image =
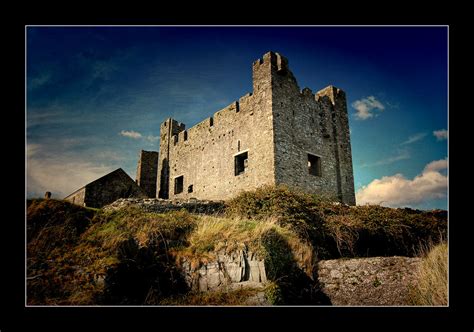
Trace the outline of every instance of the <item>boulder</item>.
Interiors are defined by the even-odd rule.
[[[417,258],[392,256],[394,257],[379,257],[329,260],[323,260],[318,263],[318,277],[322,290],[329,298],[333,305],[411,305],[408,298],[410,286],[416,282],[415,275],[421,259]]]

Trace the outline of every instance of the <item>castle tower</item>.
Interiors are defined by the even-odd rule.
[[[353,174],[352,156],[350,138],[350,134],[348,117],[346,96],[344,91],[333,86],[329,86],[317,93],[317,98],[324,100],[325,105],[329,106],[331,116],[332,132],[334,151],[336,158],[336,164],[338,188],[338,197],[341,201],[351,205],[355,205],[354,181]]]
[[[168,118],[161,124],[160,129],[160,151],[158,167],[156,192],[156,197],[165,199],[169,198],[170,165],[169,161],[170,159],[170,148],[172,144],[176,144],[178,139],[178,134],[185,130],[185,125],[177,122],[177,121],[171,118]]]
[[[228,199],[245,190],[249,190],[268,184],[274,185],[283,184],[311,193],[322,194],[351,205],[355,205],[355,198],[349,128],[345,92],[331,85],[315,94],[308,88],[300,89],[296,80],[289,68],[288,59],[277,53],[269,52],[252,63],[253,91],[185,131],[185,125],[169,118],[160,126],[160,151],[157,184],[158,198],[171,198]]]
[[[143,190],[149,198],[155,198],[156,196],[157,175],[158,161],[158,152],[152,151],[147,151],[141,150],[137,167],[136,182]]]
[[[275,52],[272,69],[272,108],[274,119],[276,183],[299,188],[312,193],[323,193],[349,205],[355,205],[355,199],[348,118],[345,93],[340,89],[330,86],[321,90],[314,95],[308,87],[301,90],[289,68],[287,59]]]

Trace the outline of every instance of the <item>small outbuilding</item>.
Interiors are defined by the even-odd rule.
[[[132,197],[137,198],[147,198],[146,193],[137,184],[123,169],[120,168],[103,176],[96,180],[91,182],[64,198],[65,200],[78,205],[96,208],[100,208],[115,201],[120,198],[128,198]]]

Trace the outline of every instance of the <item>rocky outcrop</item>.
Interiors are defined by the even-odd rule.
[[[114,210],[132,206],[142,209],[145,212],[149,212],[162,213],[184,209],[192,213],[207,214],[214,214],[223,212],[225,205],[223,201],[212,201],[191,199],[187,200],[182,200],[176,199],[172,200],[151,198],[146,199],[134,198],[121,198],[104,207],[104,210]]]
[[[409,288],[415,281],[415,273],[421,260],[420,258],[399,257],[396,256],[392,257],[380,257],[349,259],[323,260],[318,263],[318,270],[319,280],[323,292],[330,298],[332,305],[409,305],[408,296]]]
[[[182,269],[186,282],[191,289],[203,292],[216,290],[225,286],[227,289],[250,288],[262,288],[267,279],[263,260],[258,259],[254,253],[243,250],[231,253],[219,252],[216,256],[216,260],[202,264],[198,267],[193,268],[192,263],[185,259],[181,263]]]

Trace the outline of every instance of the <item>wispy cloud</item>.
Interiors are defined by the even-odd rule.
[[[28,90],[32,90],[40,87],[50,82],[52,77],[52,73],[49,71],[45,71],[32,78],[27,82],[27,86]]]
[[[149,144],[153,144],[159,141],[159,136],[147,135],[145,135],[139,132],[131,130],[130,131],[122,130],[119,134],[122,136],[137,140],[143,140]]]
[[[59,150],[49,144],[36,143],[27,145],[27,189],[28,197],[42,197],[45,191],[51,191],[54,198],[62,198],[90,182],[104,175],[119,167],[114,164],[118,158],[114,158],[114,153],[109,151],[103,151],[101,158],[110,161],[106,163],[86,157],[86,154],[74,153],[64,151],[68,145],[75,145],[72,139],[70,142],[59,142],[60,148]]]
[[[403,160],[409,159],[411,157],[410,153],[406,150],[399,150],[397,154],[386,158],[384,158],[372,163],[365,163],[360,166],[363,167],[370,167],[386,165],[391,164],[398,161]]]
[[[366,120],[375,116],[376,116],[375,111],[383,111],[385,108],[385,106],[373,96],[369,96],[369,97],[358,100],[352,103],[352,107],[357,111],[355,114],[356,119],[361,120]]]
[[[418,133],[416,134],[411,136],[405,141],[400,144],[402,145],[406,145],[411,144],[420,140],[424,138],[427,134],[428,133]]]
[[[437,138],[438,141],[446,140],[448,137],[448,131],[445,129],[439,129],[441,130],[437,130],[433,131],[433,135]]]
[[[159,141],[159,136],[148,135],[146,138],[149,142],[154,143],[158,141]]]
[[[84,114],[72,105],[67,105],[53,101],[44,107],[28,107],[26,116],[27,124],[27,128],[31,128],[37,126],[60,125],[65,126],[95,123],[97,123],[97,116],[89,116]]]
[[[448,165],[448,160],[446,157],[445,159],[434,161],[431,162],[425,166],[423,173],[428,172],[434,172],[442,170],[447,169]]]
[[[138,132],[132,130],[130,131],[122,130],[120,133],[121,136],[128,137],[134,139],[138,139],[142,138],[142,134]]]
[[[372,204],[378,204],[393,207],[398,207],[409,206],[414,207],[419,204],[431,199],[438,199],[447,197],[447,187],[448,177],[442,171],[447,169],[447,159],[434,161],[427,164],[421,173],[412,179],[407,179],[400,173],[390,176],[385,176],[380,179],[376,179],[366,186],[363,186],[356,194],[357,205]]]
[[[119,69],[118,65],[114,62],[114,60],[105,61],[101,61],[97,60],[97,61],[93,63],[91,67],[92,69],[92,78],[95,79],[99,78],[97,79],[109,80],[112,74],[118,70]]]

